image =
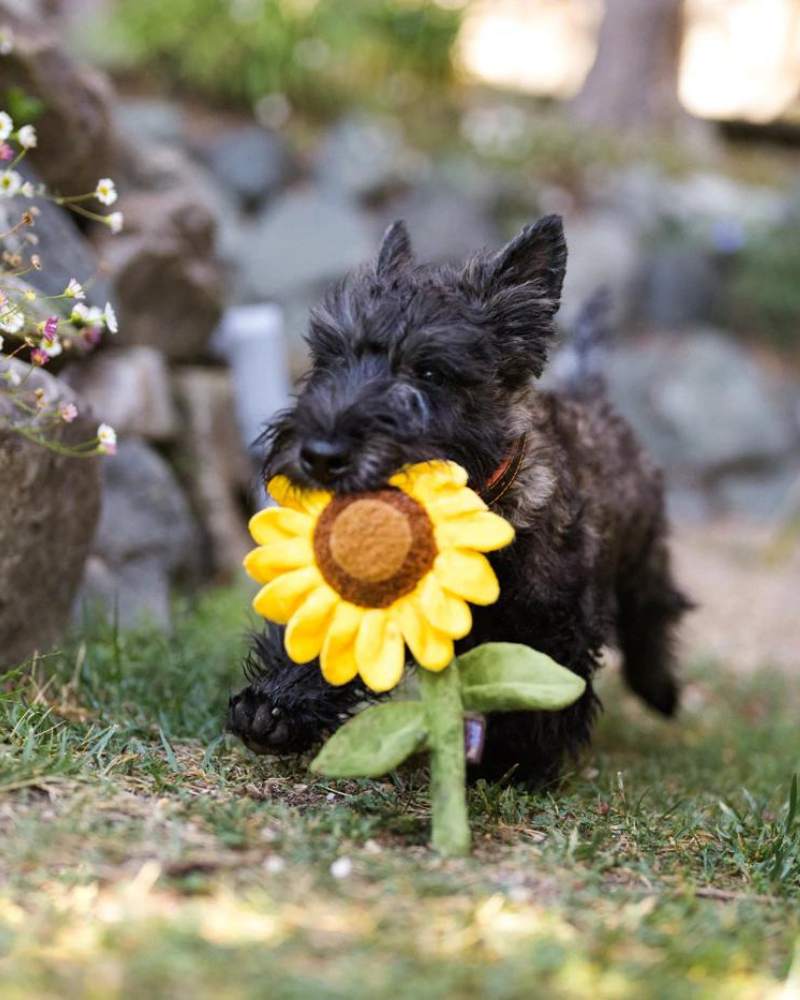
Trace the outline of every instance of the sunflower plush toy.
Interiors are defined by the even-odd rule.
[[[468,635],[473,625],[469,604],[488,605],[499,599],[499,583],[485,554],[510,544],[515,534],[510,524],[494,512],[467,485],[467,472],[452,462],[435,461],[404,468],[379,491],[342,496],[296,489],[283,477],[275,477],[267,486],[278,505],[258,512],[249,525],[258,547],[245,558],[245,569],[263,586],[252,603],[258,614],[284,626],[287,656],[299,664],[318,658],[324,678],[333,685],[344,685],[358,676],[374,692],[391,691],[403,677],[408,651],[420,667],[420,701],[390,701],[366,709],[338,730],[312,763],[312,769],[333,777],[379,776],[399,765],[409,755],[426,749],[430,754],[433,843],[443,854],[460,855],[470,850],[465,791],[464,712],[558,709],[574,702],[583,692],[583,680],[527,647],[509,643],[486,643],[455,659],[453,642]]]

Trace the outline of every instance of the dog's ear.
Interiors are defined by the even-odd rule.
[[[505,360],[503,371],[511,381],[541,375],[547,359],[548,348],[555,332],[553,318],[559,307],[566,265],[567,250],[561,217],[553,215],[527,226],[504,248],[491,256],[475,259],[469,281],[480,297],[484,309],[497,332]]]
[[[376,274],[380,277],[390,277],[398,271],[411,265],[413,261],[413,252],[409,234],[404,221],[398,220],[391,224],[385,231],[377,257],[376,268]]]
[[[531,294],[536,296],[538,308],[552,315],[558,310],[566,268],[567,249],[561,216],[551,215],[525,227],[495,256],[491,272],[492,283],[497,291],[529,284]]]

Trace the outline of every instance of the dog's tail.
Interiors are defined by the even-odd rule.
[[[607,286],[600,286],[588,297],[581,308],[573,333],[557,356],[556,377],[562,392],[582,397],[590,397],[604,394],[606,387],[604,373],[612,335],[611,312],[612,301],[610,291]]]

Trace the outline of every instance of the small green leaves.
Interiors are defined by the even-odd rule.
[[[359,714],[334,733],[311,764],[311,770],[333,777],[379,777],[392,770],[426,744],[427,732],[423,703],[410,701],[381,704],[367,709]]]
[[[544,654],[535,651],[524,645],[511,643],[485,643],[458,658],[464,707],[472,711],[557,710],[574,703],[584,692],[585,681]]]

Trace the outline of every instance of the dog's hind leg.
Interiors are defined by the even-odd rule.
[[[370,693],[355,681],[338,688],[328,684],[322,676],[318,661],[299,665],[289,659],[283,646],[283,628],[274,627],[255,637],[252,648],[243,668],[250,685],[230,698],[226,728],[240,739],[249,749],[258,754],[301,753],[339,726],[363,702],[369,699]]]
[[[674,630],[681,616],[693,606],[674,584],[664,532],[654,535],[637,567],[620,581],[617,592],[618,604],[617,628],[619,645],[622,653],[624,677],[629,687],[654,709],[667,716],[675,715],[679,701],[679,684],[676,677],[674,643]]]

